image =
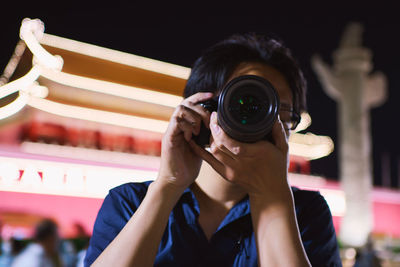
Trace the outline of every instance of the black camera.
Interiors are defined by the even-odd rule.
[[[198,103],[210,112],[217,111],[218,115],[218,124],[228,135],[237,141],[251,143],[264,139],[272,141],[270,134],[272,128],[278,116],[280,103],[278,94],[270,82],[263,78],[253,75],[244,75],[233,79],[224,87],[219,97]],[[209,144],[210,134],[210,130],[206,128],[203,123],[199,134],[193,138],[197,144],[204,147]]]

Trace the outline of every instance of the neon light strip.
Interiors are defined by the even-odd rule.
[[[16,80],[6,84],[0,87],[0,99],[18,91],[28,87],[32,85],[35,80],[40,76],[40,67],[38,66],[34,66],[27,74],[20,78]]]
[[[19,111],[27,104],[29,97],[29,95],[20,91],[20,95],[12,102],[0,108],[0,120],[8,117],[13,115]]]
[[[310,116],[307,112],[303,112],[301,115],[301,118],[300,123],[299,123],[294,131],[297,132],[302,131],[306,129],[311,125],[312,121]]]
[[[121,97],[161,105],[167,106],[175,108],[182,101],[182,97],[173,95],[135,87],[122,85],[118,84],[75,75],[43,68],[41,75],[48,79],[68,86],[87,90]],[[173,111],[171,110],[171,115]]]
[[[11,156],[21,158],[27,157],[37,159],[85,164],[112,167],[133,169],[152,171],[157,171],[160,165],[160,157],[154,156],[137,154],[114,151],[110,151],[94,149],[82,147],[65,146],[53,144],[37,143],[24,141],[21,144],[17,151],[8,148],[9,152],[7,151],[7,147],[0,146],[0,156]]]
[[[21,37],[34,55],[34,61],[43,67],[40,74],[49,79],[59,83],[78,88],[137,100],[166,106],[175,107],[181,102],[182,98],[178,96],[143,89],[135,87],[125,86],[114,83],[92,79],[55,71],[61,69],[63,59],[58,56],[54,56],[47,52],[39,43],[36,36],[44,36],[44,24],[39,20],[34,20],[24,19],[20,32]],[[79,53],[83,49],[92,55],[96,55],[96,57],[104,59],[110,58],[116,62],[122,63],[122,61],[129,65],[129,62],[138,62],[140,66],[149,67],[151,71],[167,68],[186,70],[186,74],[188,74],[187,68],[148,59],[142,57],[134,56],[127,60],[128,55],[133,56],[126,53],[119,54],[110,49],[106,49],[96,46],[87,45],[71,40],[63,38],[60,43],[60,38],[54,36],[49,39],[57,43],[65,48],[68,47],[73,48],[72,51]],[[18,87],[11,87],[16,91]]]
[[[183,79],[188,79],[190,72],[190,68],[185,67],[152,59],[127,53],[102,47],[69,39],[56,36],[45,33],[39,43],[46,45],[93,57],[117,63],[139,68],[175,77]]]
[[[320,158],[330,154],[333,150],[332,146],[330,146],[326,144],[301,144],[293,142],[289,142],[289,154],[291,155],[295,155],[307,158],[307,159],[312,160]]]
[[[78,164],[29,159],[0,156],[0,191],[20,192],[31,193],[58,195],[74,196],[96,198],[104,198],[110,189],[121,184],[131,182],[141,182],[149,180],[154,180],[157,176],[157,171],[147,171],[135,169],[128,169]],[[20,178],[20,170],[25,171]],[[38,176],[40,171],[43,177]]]
[[[28,105],[43,111],[61,116],[90,121],[101,123],[105,123],[118,126],[131,128],[155,132],[162,133],[166,131],[168,125],[168,121],[163,121],[152,119],[104,111],[81,107],[68,105],[59,103],[45,99],[31,97],[28,103]]]
[[[315,135],[310,133],[303,134],[297,133],[293,133],[289,139],[289,153],[292,155],[296,155],[304,157],[310,160],[317,159],[325,156],[329,154],[333,151],[334,147],[333,142],[330,137],[326,136]]]
[[[33,193],[56,195],[76,196],[98,198],[104,198],[110,189],[121,184],[129,182],[142,182],[148,180],[154,180],[157,176],[157,170],[153,171],[146,171],[135,169],[130,169],[109,167],[49,161],[45,160],[29,159],[17,157],[5,157],[0,155],[0,190],[3,191]],[[319,183],[307,189],[320,191],[327,201],[334,216],[342,216],[346,209],[346,205],[343,191],[339,190],[321,188]],[[308,180],[316,177],[297,174],[292,174],[296,177],[301,177],[301,180]],[[304,188],[300,182],[295,185]],[[20,170],[24,171],[20,178]],[[42,173],[42,178],[39,176],[38,172]],[[289,173],[289,181],[291,175]]]
[[[22,23],[20,30],[20,38],[25,41],[26,44],[30,50],[36,57],[39,63],[49,68],[52,68],[60,70],[63,63],[61,57],[56,57],[52,55],[43,48],[38,41],[43,36],[44,30],[44,24],[38,19],[30,20],[32,19],[25,18]]]

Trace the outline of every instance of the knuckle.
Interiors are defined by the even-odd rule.
[[[224,149],[224,145],[221,143],[217,143],[216,146],[219,150],[223,150]]]
[[[190,100],[188,100],[187,103],[189,106],[194,106],[195,104],[196,103]]]
[[[236,146],[232,148],[232,152],[236,155],[243,155],[244,151],[244,148],[240,146]]]
[[[231,169],[227,169],[229,170],[226,170],[225,174],[225,178],[232,182],[236,180],[236,177],[235,172]]]
[[[181,104],[177,107],[179,107],[179,111],[182,112],[186,111],[188,108],[185,106],[187,105]]]
[[[174,116],[179,116],[183,113],[184,109],[182,104],[179,104],[176,108],[174,114]]]

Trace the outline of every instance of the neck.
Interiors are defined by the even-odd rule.
[[[243,188],[239,186],[227,181],[212,168],[207,162],[203,161],[198,177],[195,182],[192,186],[192,190],[199,202],[201,206],[205,206],[210,209],[222,209],[229,210],[247,194],[243,189]]]

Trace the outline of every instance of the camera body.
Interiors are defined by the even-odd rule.
[[[244,75],[232,79],[223,89],[221,93],[218,97],[198,103],[210,112],[217,111],[218,117],[218,123],[225,133],[237,141],[249,143],[256,142],[263,139],[272,141],[270,134],[272,128],[278,116],[280,103],[278,94],[270,82],[261,77],[253,75]],[[199,134],[193,138],[196,143],[203,147],[209,144],[210,132],[202,123],[201,129]]]

